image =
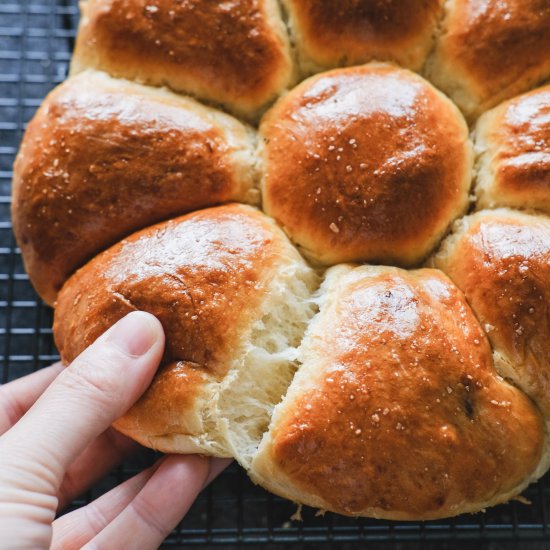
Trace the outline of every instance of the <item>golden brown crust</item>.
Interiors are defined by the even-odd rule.
[[[115,75],[154,85],[167,85],[176,91],[191,93],[217,103],[221,103],[242,114],[251,115],[289,84],[292,72],[288,42],[275,0],[242,0],[238,2],[155,0],[88,0],[83,5],[83,13],[73,60],[72,72],[92,67]]]
[[[432,36],[443,1],[439,0],[346,0],[335,2],[331,0],[285,0],[285,4],[289,12],[301,60],[306,69],[310,66],[329,68],[337,66],[361,64],[372,60],[382,60],[393,61],[410,68],[420,69],[432,43]]]
[[[498,367],[531,397],[547,415],[550,411],[550,325],[548,321],[548,304],[550,300],[550,220],[543,216],[533,216],[502,209],[493,211],[482,211],[459,222],[454,233],[445,243],[433,260],[434,265],[444,271],[464,293],[472,308],[487,332],[495,353]]]
[[[134,234],[97,256],[69,279],[59,294],[54,317],[54,338],[64,363],[69,363],[121,317],[133,310],[148,311],[159,319],[165,331],[166,345],[162,363],[165,367],[138,403],[116,426],[125,433],[153,447],[179,452],[214,452],[227,456],[220,434],[206,431],[207,422],[216,425],[204,410],[216,397],[218,385],[243,353],[254,321],[261,317],[262,301],[267,299],[271,282],[277,270],[291,260],[288,251],[294,252],[284,235],[269,218],[251,207],[232,204],[199,211],[177,219],[161,223]],[[184,438],[191,434],[195,439]]]
[[[514,0],[482,2],[478,0],[449,0],[446,5],[446,15],[442,24],[442,32],[435,51],[434,62],[428,69],[428,76],[433,82],[451,96],[464,112],[473,117],[488,108],[527,89],[550,76],[550,4],[545,0]]]
[[[166,452],[174,452],[174,447],[170,448],[168,444],[174,437],[181,441],[186,437],[193,437],[203,432],[204,428],[199,411],[200,407],[199,400],[203,398],[204,388],[208,387],[209,377],[198,364],[183,361],[179,361],[163,366],[156,375],[151,385],[139,401],[121,418],[114,423],[117,430],[131,437],[142,444]],[[196,448],[189,451],[196,452]],[[207,399],[213,397],[209,395]],[[191,413],[196,410],[196,414]]]
[[[501,206],[538,209],[550,215],[550,85],[532,91],[507,102],[480,117],[476,129],[476,150],[480,157],[476,191],[478,208]]]
[[[93,259],[70,278],[59,294],[55,309],[54,336],[63,361],[69,363],[118,319],[133,310],[149,311],[160,320],[166,333],[166,348],[163,362],[185,361],[194,364],[215,377],[223,376],[229,366],[229,358],[236,350],[242,329],[253,315],[276,255],[281,246],[277,232],[271,221],[257,210],[241,205],[228,205],[197,212],[147,228],[118,243]]]
[[[326,264],[359,260],[410,265],[420,261],[438,241],[452,220],[465,210],[471,177],[472,154],[466,125],[457,109],[427,82],[410,72],[385,64],[372,64],[364,66],[331,71],[307,80],[279,101],[263,120],[260,129],[264,144],[263,156],[265,167],[262,185],[265,211],[280,221],[294,241],[310,256]]]
[[[407,272],[393,268],[340,268],[325,289],[328,294],[301,350],[302,365],[260,449],[260,457],[252,467],[270,475],[267,480],[289,488],[286,496],[345,515],[364,515],[394,519],[431,519],[471,511],[511,497],[530,479],[540,459],[544,435],[541,418],[528,397],[496,376],[487,339],[459,290],[441,273],[434,270]]]
[[[66,365],[124,314],[139,309],[157,315],[166,332],[166,350],[151,387],[114,427],[143,444],[162,451],[235,457],[265,488],[298,502],[348,515],[404,520],[435,519],[479,510],[515,496],[550,466],[550,328],[546,306],[550,297],[550,219],[504,210],[464,217],[431,263],[452,276],[457,287],[441,271],[343,265],[329,270],[316,300],[311,296],[318,279],[270,218],[250,207],[234,204],[207,209],[130,233],[182,213],[233,200],[254,203],[257,166],[252,154],[253,131],[225,114],[164,90],[113,79],[91,69],[196,96],[253,121],[298,77],[278,0],[203,1],[199,0],[84,0],[72,71],[78,74],[52,93],[30,124],[14,169],[13,226],[32,282],[47,302],[57,300],[53,335]],[[310,259],[326,264],[352,260],[414,266],[426,257],[467,206],[473,157],[466,123],[456,106],[420,76],[388,64],[373,63],[318,75],[292,90],[262,119],[263,203]],[[385,59],[419,71],[431,47],[437,22],[443,25],[425,73],[473,120],[485,109],[550,77],[550,7],[545,0],[341,0],[281,0],[285,9],[301,76],[328,68]],[[477,208],[505,205],[550,211],[549,86],[506,102],[483,117],[476,127],[478,158]],[[109,245],[105,250],[65,281],[73,271]]]
[[[230,200],[248,200],[255,179],[248,131],[242,124],[228,116],[167,93],[153,91],[99,74],[85,73],[66,82],[50,94],[29,125],[15,164],[13,188],[13,218],[15,235],[22,250],[26,268],[38,293],[51,305],[61,286],[71,273],[98,252],[134,231],[176,215]]]

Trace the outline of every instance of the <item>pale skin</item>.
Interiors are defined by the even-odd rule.
[[[118,322],[85,351],[66,369],[57,364],[0,387],[0,539],[3,549],[36,548],[70,549],[77,548],[110,550],[125,548],[143,550],[157,548],[186,513],[198,494],[230,462],[225,459],[209,459],[198,456],[169,455],[86,506],[56,519],[56,512],[140,447],[109,426],[128,409],[147,388],[159,364],[164,349],[164,334],[158,319],[144,312],[134,312]]]

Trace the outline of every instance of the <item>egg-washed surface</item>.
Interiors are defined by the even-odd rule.
[[[71,69],[73,73],[90,67],[103,70],[115,76],[133,79],[152,85],[167,85],[179,92],[192,94],[225,106],[235,112],[252,117],[289,84],[293,75],[289,44],[276,0],[244,0],[226,2],[191,0],[87,0],[82,5],[83,12]]]
[[[548,417],[550,410],[550,333],[549,314],[550,292],[550,220],[545,216],[529,215],[506,209],[483,211],[460,220],[433,260],[433,265],[444,271],[463,292],[486,332],[494,350],[495,362],[502,375],[509,378],[532,398]]]
[[[224,412],[225,390],[233,391],[232,382],[242,383],[251,400],[258,398],[253,391],[262,393],[264,408],[269,409],[273,391],[277,401],[293,373],[292,350],[300,341],[307,319],[313,312],[307,300],[316,283],[316,277],[272,220],[255,209],[241,205],[227,205],[194,213],[150,227],[127,238],[96,257],[71,277],[60,292],[55,311],[54,336],[63,361],[67,364],[119,319],[131,311],[140,310],[154,314],[164,326],[166,346],[161,369],[149,390],[116,426],[125,433],[150,446],[168,452],[203,452],[229,456]],[[248,387],[238,371],[255,368],[255,387]],[[265,421],[265,412],[252,409],[256,414],[255,423]],[[284,307],[294,297],[293,309]],[[241,411],[240,417],[244,422],[248,411]],[[232,403],[235,415],[240,409]]]
[[[418,263],[430,252],[451,222],[466,210],[471,177],[472,154],[466,124],[456,107],[426,81],[412,73],[388,64],[369,64],[364,66],[336,70],[313,77],[300,85],[279,101],[263,120],[260,129],[264,170],[262,184],[264,210],[278,220],[307,256],[326,264],[348,261],[363,261],[408,265]]]
[[[476,181],[476,204],[478,208],[493,208],[499,206],[511,206],[519,208],[531,208],[550,214],[550,86],[547,85],[512,99],[485,113],[478,121],[475,132],[476,152],[479,157]]]
[[[352,268],[340,267],[330,271],[319,297],[323,311],[315,319],[317,275],[273,222],[253,209],[226,205],[154,226],[119,242],[78,271],[61,290],[54,331],[66,362],[132,308],[146,309],[161,318],[169,339],[162,367],[146,395],[115,427],[142,443],[167,452],[191,452],[234,457],[269,489],[294,500],[346,514],[402,519],[428,519],[477,510],[510,499],[547,470],[550,455],[542,423],[548,425],[545,308],[526,307],[538,295],[545,302],[547,235],[546,218],[524,217],[520,228],[502,232],[502,257],[497,260],[488,241],[481,264],[472,250],[459,250],[480,286],[471,292],[472,314],[458,289],[438,272],[405,272],[392,268],[359,268],[353,272],[371,281],[361,289],[334,279]],[[123,96],[112,122],[132,145],[134,165],[119,171],[126,159],[123,146],[97,152],[121,177],[146,175],[153,189],[136,200],[131,185],[121,199],[131,206],[109,219],[111,199],[94,212],[97,222],[117,226],[148,205],[163,200],[163,187],[156,184],[171,173],[170,152],[184,146],[186,158],[197,160],[196,181],[218,177],[220,166],[233,163],[233,181],[241,191],[220,199],[212,187],[213,200],[250,201],[248,172],[258,169],[263,175],[265,209],[279,220],[308,258],[331,264],[350,259],[406,265],[417,264],[438,245],[450,222],[465,211],[473,170],[466,123],[454,105],[425,80],[397,66],[377,63],[320,74],[285,95],[284,89],[293,81],[293,54],[304,72],[319,70],[322,62],[307,58],[306,49],[330,34],[337,66],[350,63],[346,49],[355,38],[372,48],[370,20],[377,21],[377,40],[387,33],[384,51],[372,55],[419,69],[436,18],[435,52],[424,71],[454,99],[471,121],[490,105],[531,87],[547,73],[548,6],[538,0],[473,2],[448,0],[442,12],[428,0],[407,17],[410,33],[397,33],[411,44],[394,49],[403,57],[390,57],[392,23],[397,27],[409,4],[360,0],[331,5],[332,26],[319,20],[314,38],[290,4],[314,16],[317,4],[286,2],[291,47],[276,1],[89,0],[84,2],[73,72],[96,66],[116,76],[190,93],[254,121],[278,95],[282,97],[260,125],[263,140],[255,160],[249,152],[251,129],[209,107],[208,126],[195,134],[170,120],[173,95],[157,88],[139,87],[139,94],[163,104],[158,117],[133,102],[138,86],[118,80],[139,125],[127,120]],[[51,221],[76,234],[79,225],[64,222],[74,209],[55,200],[60,174],[52,188],[35,177],[36,185],[51,202],[41,203],[45,233]],[[48,175],[55,156],[38,154],[57,130],[57,118],[30,124],[39,160],[29,171]],[[515,133],[545,152],[545,110],[537,107]],[[484,323],[474,301],[494,300],[506,314],[494,324]],[[184,186],[171,197],[178,214],[199,196]],[[324,372],[336,354],[340,387],[328,398],[329,376]],[[18,236],[33,283],[40,289],[45,270],[32,270],[28,244]],[[208,110],[190,99],[178,98],[196,118]],[[408,340],[401,328],[414,321],[411,312],[423,319]],[[459,50],[471,46],[480,59],[473,72],[467,69],[473,60]],[[350,305],[357,294],[371,297],[357,312]],[[491,155],[505,157],[508,144],[495,142]],[[389,401],[390,405],[364,416],[376,399]],[[357,15],[356,25],[341,15],[342,5]],[[93,187],[85,195],[83,211],[96,200]],[[403,416],[393,426],[382,422],[390,413]],[[76,265],[59,274],[52,267],[58,286]],[[393,372],[406,374],[410,385],[396,383]],[[204,157],[189,153],[202,138]],[[15,227],[24,219],[14,199]],[[145,218],[123,235],[154,222]],[[62,143],[59,162],[72,157]],[[166,136],[157,140],[158,125],[164,121]],[[67,173],[89,176],[75,164]],[[78,152],[87,164],[92,161],[83,146]],[[537,323],[523,322],[526,308]],[[518,75],[511,87],[503,83],[511,74]],[[335,294],[345,313],[329,301]],[[79,128],[85,108],[72,121]],[[516,386],[496,376],[494,366]],[[46,217],[58,208],[61,218]],[[541,191],[537,209],[547,200]],[[526,199],[516,207],[534,207]],[[312,421],[303,439],[300,429]],[[392,460],[382,464],[376,452]],[[270,197],[270,183],[280,192]],[[89,126],[100,136],[105,128]],[[367,361],[383,366],[372,371]],[[273,181],[271,169],[283,177]]]
[[[278,252],[270,225],[261,214],[242,206],[234,205],[204,211],[154,226],[123,240],[93,260],[71,278],[58,300],[56,342],[64,361],[70,362],[114,322],[113,310],[118,318],[135,309],[144,308],[159,317],[167,333],[165,359],[186,361],[203,366],[214,376],[222,376],[227,370],[226,358],[237,343],[241,326],[256,307],[267,273],[271,273],[271,265]]]
[[[525,91],[550,77],[550,3],[546,0],[506,0],[502,1],[458,0],[448,0],[445,5],[446,14],[441,24],[441,30],[433,57],[429,62],[426,73],[429,79],[450,96],[470,119],[474,119],[485,110],[512,96]]]
[[[254,479],[291,499],[344,514],[396,519],[432,519],[479,509],[515,495],[534,474],[541,457],[544,434],[540,413],[523,393],[500,378],[494,369],[488,340],[459,290],[438,270],[403,271],[393,268],[339,266],[330,270],[321,290],[321,311],[312,323],[300,349],[301,366],[283,402],[275,409],[270,431],[264,438],[250,470]]]
[[[308,73],[338,66],[359,64],[374,60],[382,60],[393,61],[403,66],[416,70],[420,69],[432,45],[434,32],[443,4],[443,0],[405,0],[347,0],[335,2],[331,0],[284,0],[283,4],[289,12],[290,20],[290,31],[295,41],[302,70]]]
[[[185,98],[111,78],[101,73],[87,72],[67,81],[50,94],[29,125],[14,167],[13,198],[14,231],[22,249],[26,267],[40,295],[50,304],[69,275],[100,251],[136,230],[173,216],[229,200],[256,201],[252,132],[236,119]]]

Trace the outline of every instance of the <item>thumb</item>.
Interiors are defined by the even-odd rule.
[[[21,420],[0,439],[0,461],[6,470],[24,471],[33,491],[54,495],[67,468],[92,440],[108,428],[112,422],[126,412],[145,390],[150,383],[162,356],[164,344],[164,335],[159,321],[149,313],[134,311],[116,323],[78,357],[56,379]]]

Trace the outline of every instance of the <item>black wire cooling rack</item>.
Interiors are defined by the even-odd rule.
[[[58,356],[52,341],[52,311],[37,298],[24,271],[11,231],[10,212],[10,194],[13,160],[26,124],[48,91],[65,78],[75,35],[78,13],[77,0],[0,0],[0,359],[2,383],[20,377],[57,360]],[[187,517],[166,541],[166,546],[193,545],[246,545],[250,544],[301,547],[305,545],[316,547],[327,544],[340,549],[344,543],[368,543],[372,549],[388,542],[397,549],[414,542],[422,548],[429,544],[441,548],[454,541],[462,547],[475,541],[496,544],[500,541],[515,541],[526,549],[538,542],[537,548],[550,547],[550,524],[547,510],[550,506],[550,476],[546,477],[524,493],[531,505],[514,502],[493,508],[482,514],[462,516],[451,520],[421,523],[388,522],[371,520],[358,520],[332,515],[316,516],[314,510],[304,509],[302,522],[289,520],[295,509],[292,504],[269,494],[253,485],[237,466],[232,466],[202,494]],[[81,506],[135,473],[154,458],[147,454],[139,460],[121,466],[71,507]]]

